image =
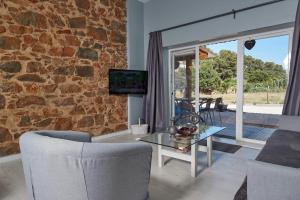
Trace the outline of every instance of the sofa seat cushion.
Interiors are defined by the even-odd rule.
[[[287,130],[281,130],[279,129],[275,131],[267,141],[266,144],[257,157],[256,160],[269,163],[286,166],[296,168],[300,168],[300,132],[296,132]],[[243,183],[235,195],[234,200],[247,200],[247,176]]]
[[[274,164],[291,167],[296,168],[300,168],[300,132],[297,132],[285,130],[280,130],[280,129],[275,131],[267,141],[266,144],[262,150],[257,157],[256,160]]]

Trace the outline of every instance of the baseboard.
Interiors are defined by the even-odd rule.
[[[98,141],[100,140],[109,138],[118,136],[127,135],[131,133],[132,132],[128,129],[129,130],[120,131],[107,134],[98,136],[94,136],[92,139],[93,143],[94,141]]]

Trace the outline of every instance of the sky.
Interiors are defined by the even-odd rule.
[[[269,61],[273,62],[277,64],[283,65],[286,70],[288,67],[288,49],[289,39],[288,35],[283,35],[285,36],[280,36],[256,40],[256,43],[253,49],[249,50],[245,49],[245,55],[251,55],[252,57],[260,59],[264,61]],[[219,53],[220,50],[225,49],[237,52],[237,41],[229,41],[231,42],[220,43],[209,45],[206,46],[216,53]]]

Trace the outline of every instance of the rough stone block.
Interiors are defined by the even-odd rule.
[[[95,39],[101,41],[107,41],[107,34],[106,30],[102,29],[104,28],[98,28],[90,27],[88,28],[88,32],[87,34]]]
[[[45,79],[44,79],[38,75],[36,74],[24,74],[19,76],[16,78],[20,81],[27,82],[35,82],[44,83],[45,81]]]
[[[91,116],[84,116],[83,118],[78,121],[78,128],[81,128],[90,127],[94,125],[94,118]]]
[[[25,26],[29,26],[31,25],[38,28],[46,29],[48,27],[47,24],[47,20],[45,16],[41,14],[31,11],[25,11],[27,12],[20,13],[20,14],[16,16],[16,21],[20,24]]]
[[[86,26],[86,18],[84,17],[76,17],[74,18],[70,18],[69,20],[69,24],[71,28],[85,28]]]
[[[6,36],[2,36],[1,38],[0,36],[0,47],[1,49],[10,50],[15,50],[20,49],[21,40],[17,38],[13,37]]]
[[[0,94],[0,109],[4,109],[6,105],[6,100],[4,96]]]
[[[11,61],[0,65],[0,70],[10,73],[17,73],[21,71],[22,67],[20,62],[16,61]]]
[[[7,142],[7,141],[11,141],[12,139],[12,135],[11,135],[9,130],[7,128],[1,127],[0,128],[0,143]]]
[[[76,66],[76,72],[75,72],[77,76],[84,77],[93,77],[94,75],[94,68],[91,66]]]
[[[95,61],[98,60],[98,52],[95,50],[88,48],[79,48],[77,54],[78,57],[83,59],[87,59]]]
[[[72,118],[58,118],[55,123],[55,130],[72,130],[73,126]]]
[[[44,98],[43,97],[35,96],[30,95],[32,96],[27,96],[19,98],[17,102],[16,103],[17,108],[22,108],[33,105],[43,106],[46,105],[46,102]]]
[[[89,0],[75,0],[75,2],[78,8],[85,9],[89,9],[90,8],[90,4]]]
[[[59,87],[59,88],[63,94],[73,93],[77,93],[81,92],[81,87],[79,85],[73,84],[66,84]]]

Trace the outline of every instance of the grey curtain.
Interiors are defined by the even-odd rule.
[[[149,126],[150,129],[149,132],[152,133],[166,129],[166,118],[165,120],[166,107],[164,86],[163,65],[163,53],[162,40],[162,36],[161,32],[151,32],[150,35],[149,42],[147,59],[148,81],[148,94],[144,97],[143,106],[143,117],[145,121]]]
[[[283,110],[283,115],[298,116],[300,116],[300,4],[298,4],[298,6],[295,23],[293,39],[293,43],[291,55],[290,69],[289,76],[289,82],[285,99]]]

